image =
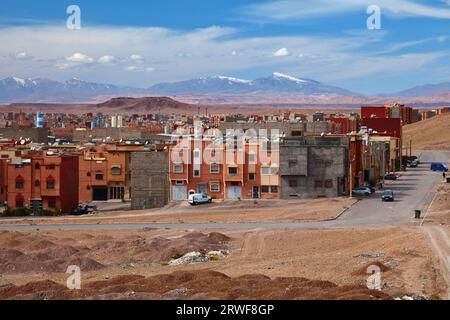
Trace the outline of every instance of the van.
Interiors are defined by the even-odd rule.
[[[206,194],[200,193],[189,194],[188,200],[189,204],[194,205],[205,203],[210,203],[212,202],[212,198]]]
[[[446,164],[438,162],[435,162],[431,164],[431,168],[429,168],[433,171],[435,171],[448,172],[448,168]]]

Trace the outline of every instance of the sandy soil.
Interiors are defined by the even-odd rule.
[[[165,230],[71,232],[67,231],[43,232],[0,232],[0,298],[96,298],[169,299],[212,298],[229,299],[240,298],[297,299],[338,299],[343,298],[362,299],[398,297],[407,294],[422,294],[431,297],[441,297],[446,290],[437,259],[420,229],[390,229],[362,230],[346,229],[332,230],[264,231],[260,230],[217,233]],[[229,250],[230,254],[223,259],[189,265],[171,266],[166,261],[191,251],[206,251],[211,250]],[[82,292],[69,292],[64,289],[66,279],[65,266],[78,263],[82,266]],[[377,295],[364,288],[368,276],[366,267],[376,263],[382,270],[383,295]],[[381,253],[385,255],[372,258],[368,255]]]
[[[4,219],[0,220],[0,224],[30,224],[81,223],[108,223],[169,222],[223,222],[227,223],[238,222],[263,222],[286,221],[320,221],[333,219],[357,201],[354,199],[342,197],[341,198],[327,199],[287,200],[280,200],[260,201],[256,204],[252,201],[231,201],[219,202],[197,206],[190,206],[187,202],[179,203],[172,203],[163,208],[143,211],[120,211],[108,213],[101,213],[84,217],[36,218]]]
[[[444,114],[429,119],[412,124],[404,126],[404,143],[409,145],[409,141],[412,140],[413,148],[423,150],[450,150],[450,114]]]
[[[450,184],[442,183],[437,189],[437,194],[429,209],[428,213],[426,217],[426,224],[437,224],[441,225],[450,226]]]

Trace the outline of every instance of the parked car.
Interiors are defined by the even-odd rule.
[[[207,194],[201,193],[196,193],[189,195],[188,200],[188,202],[192,205],[194,205],[206,203],[211,203],[212,201],[212,197],[208,196]]]
[[[376,192],[376,189],[374,187],[370,186],[365,186],[363,187],[369,188],[372,194]]]
[[[372,193],[370,188],[368,187],[358,187],[353,189],[352,194],[358,196],[370,196]]]
[[[419,162],[418,160],[414,160],[410,162],[409,165],[411,168],[415,168],[418,167]]]
[[[73,215],[83,215],[95,212],[97,209],[98,208],[94,205],[90,204],[81,204],[70,213]]]
[[[381,198],[383,202],[386,201],[394,201],[394,192],[391,190],[385,190],[383,193]]]
[[[439,162],[434,162],[435,163],[432,163],[430,168],[433,172],[434,171],[448,172],[448,168],[446,164]]]
[[[385,173],[384,179],[387,180],[396,180],[399,178],[393,173],[387,173],[386,175]]]

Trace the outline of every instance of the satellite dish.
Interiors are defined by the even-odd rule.
[[[27,142],[23,139],[21,139],[20,142],[21,145],[23,145]]]

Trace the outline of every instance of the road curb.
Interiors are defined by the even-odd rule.
[[[345,208],[339,213],[334,217],[332,218],[321,220],[319,220],[323,222],[328,221],[334,221],[340,218],[341,216],[355,205],[361,201],[363,200],[361,199],[356,199],[358,200],[351,205],[349,207]]]

